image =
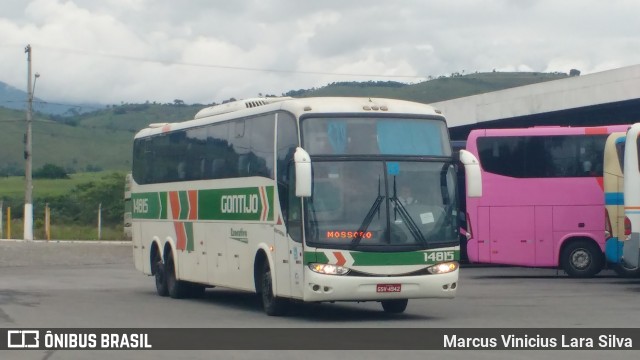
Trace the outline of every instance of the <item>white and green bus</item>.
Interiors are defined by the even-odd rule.
[[[640,123],[636,123],[631,126],[627,132],[626,137],[624,155],[624,211],[625,215],[624,224],[624,235],[627,239],[624,243],[623,254],[624,259],[630,268],[640,268]]]
[[[203,109],[191,120],[179,123],[152,124],[135,135],[131,186],[133,249],[136,269],[155,276],[157,294],[177,298],[202,294],[206,287],[218,286],[253,292],[261,296],[265,312],[270,315],[284,314],[290,301],[313,302],[342,301],[379,301],[386,312],[403,313],[410,298],[454,298],[458,284],[459,255],[456,171],[445,118],[430,106],[399,100],[359,98],[261,98],[233,102]]]

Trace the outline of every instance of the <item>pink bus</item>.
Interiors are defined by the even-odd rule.
[[[514,265],[518,266],[560,268],[564,269],[568,275],[576,277],[591,277],[598,273],[604,265],[605,229],[605,215],[603,181],[603,154],[607,135],[615,131],[626,131],[628,125],[598,127],[539,127],[520,129],[503,129],[473,130],[467,139],[467,150],[480,161],[482,192],[480,197],[466,197],[467,217],[467,253],[470,262]]]

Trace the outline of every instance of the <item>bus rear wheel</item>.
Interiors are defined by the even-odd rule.
[[[165,265],[165,270],[168,293],[171,298],[178,299],[186,297],[188,294],[189,289],[188,284],[182,281],[177,280],[175,272],[175,266],[172,254],[168,255]]]
[[[383,307],[384,312],[389,313],[401,313],[405,311],[408,303],[408,299],[397,299],[395,300],[385,300],[381,301],[382,309]]]
[[[562,250],[561,263],[562,267],[569,276],[574,277],[586,278],[595,276],[601,270],[603,265],[602,254],[599,247],[590,241],[578,240],[570,243]]]
[[[270,316],[280,316],[285,314],[288,309],[288,303],[286,299],[279,298],[274,295],[271,273],[269,265],[266,260],[262,271],[261,288],[261,297],[263,308],[266,314]]]
[[[161,256],[157,252],[153,261],[155,282],[157,294],[164,297],[169,295],[166,276],[165,266],[162,261]]]

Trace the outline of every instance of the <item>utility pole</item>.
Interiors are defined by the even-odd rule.
[[[32,107],[33,98],[32,79],[31,54],[31,46],[27,45],[24,52],[27,53],[28,67],[28,98],[26,119],[27,127],[25,138],[25,149],[24,153],[25,161],[25,190],[24,213],[24,241],[33,241],[33,209],[32,192],[33,188],[32,181]]]

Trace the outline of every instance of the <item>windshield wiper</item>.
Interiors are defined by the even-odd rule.
[[[352,249],[358,246],[365,232],[369,226],[380,206],[385,197],[381,195],[380,182],[380,177],[378,183],[378,195],[373,203],[355,235],[352,239],[350,245]]]
[[[400,216],[407,226],[409,230],[413,237],[423,243],[426,248],[428,242],[413,219],[399,199],[397,198],[396,187],[396,180],[394,175],[394,180],[393,189],[394,193],[390,200],[396,205],[394,211],[400,214]]]

